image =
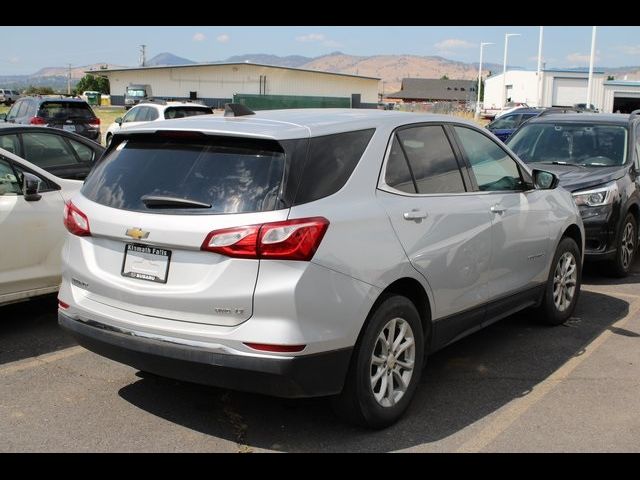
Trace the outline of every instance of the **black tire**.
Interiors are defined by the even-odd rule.
[[[107,134],[105,138],[105,147],[107,147],[108,148],[110,144],[112,139],[112,135],[111,134]]]
[[[611,276],[618,278],[622,278],[627,276],[631,268],[637,250],[638,228],[637,222],[633,214],[628,213],[625,218],[618,233],[616,243],[616,251],[614,259],[607,264],[606,273]],[[625,233],[628,228],[632,229],[632,232],[630,241],[625,238]],[[631,250],[630,255],[628,250]]]
[[[580,292],[582,268],[581,258],[581,254],[577,244],[572,238],[564,237],[561,240],[556,250],[550,270],[549,275],[541,305],[538,309],[538,318],[544,323],[550,325],[560,325],[570,318],[575,308]],[[575,288],[570,303],[562,309],[556,305],[554,298],[554,290],[556,270],[560,268],[559,262],[563,257],[567,253],[571,254],[575,262],[576,275],[575,280]]]
[[[361,426],[378,429],[386,427],[396,422],[409,406],[418,384],[422,370],[424,357],[424,334],[419,314],[415,306],[407,297],[394,295],[384,299],[372,313],[369,321],[353,353],[344,388],[340,395],[333,397],[332,402],[335,411],[344,420]],[[371,386],[371,374],[374,367],[371,362],[377,344],[378,338],[389,322],[396,318],[404,319],[412,331],[415,346],[413,368],[409,382],[401,398],[393,406],[383,406],[374,398],[374,389],[378,384]],[[407,359],[400,354],[399,358]]]

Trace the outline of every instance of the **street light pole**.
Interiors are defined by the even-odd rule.
[[[504,107],[506,103],[506,74],[507,60],[508,42],[508,38],[512,36],[519,36],[522,34],[507,33],[505,36],[504,59],[503,66],[502,99],[502,103]]]
[[[542,55],[543,33],[543,26],[540,26],[539,41],[538,52],[537,75],[538,86],[537,97],[537,107],[542,107],[542,84],[541,71]]]
[[[592,36],[590,58],[589,73],[588,77],[587,96],[587,103],[586,108],[589,109],[591,105],[592,91],[593,68],[594,64],[595,43],[596,37],[596,26],[592,26]]]
[[[483,50],[484,46],[494,44],[491,42],[480,42],[480,52],[479,67],[478,78],[477,93],[477,97],[475,113],[475,118],[478,119],[480,114],[480,98],[482,71],[483,54]]]

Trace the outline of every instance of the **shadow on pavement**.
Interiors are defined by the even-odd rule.
[[[77,343],[59,327],[57,321],[57,294],[38,297],[24,302],[16,303],[0,307],[0,364],[3,364],[52,352],[75,345]]]
[[[583,291],[574,317],[563,326],[549,327],[537,323],[533,313],[523,313],[512,316],[466,338],[430,357],[415,398],[405,416],[395,425],[383,431],[370,431],[344,424],[334,416],[326,399],[286,400],[189,384],[147,375],[118,391],[121,397],[135,406],[167,420],[202,433],[237,442],[240,450],[255,447],[284,451],[385,451],[401,449],[444,439],[489,415],[515,398],[524,396],[571,358],[583,354],[586,346],[598,335],[628,313],[629,305],[626,301],[602,294]]]

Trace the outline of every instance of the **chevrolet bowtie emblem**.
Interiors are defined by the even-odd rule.
[[[146,239],[149,235],[149,232],[144,231],[139,228],[129,228],[131,229],[127,229],[125,233],[126,235],[138,240],[142,239]]]

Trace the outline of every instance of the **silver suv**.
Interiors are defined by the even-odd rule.
[[[0,103],[3,103],[8,106],[16,102],[17,99],[20,98],[20,94],[17,90],[5,89],[0,89]]]
[[[351,421],[377,428],[392,424],[404,412],[415,392],[426,356],[494,321],[530,306],[539,309],[539,319],[557,326],[571,315],[579,294],[584,243],[583,223],[570,194],[558,187],[554,174],[529,168],[491,134],[460,118],[373,110],[321,109],[252,112],[229,108],[242,116],[206,116],[144,124],[118,133],[80,191],[65,208],[65,224],[69,232],[63,252],[63,280],[59,295],[59,322],[88,349],[141,370],[173,378],[284,397],[332,396],[337,411]]]

